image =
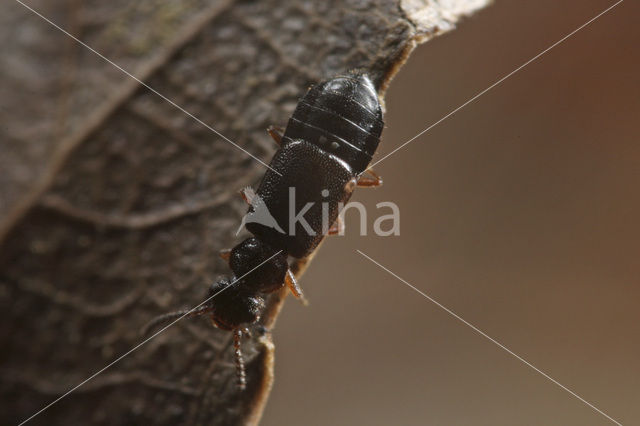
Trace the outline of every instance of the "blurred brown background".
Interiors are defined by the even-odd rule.
[[[639,3],[628,0],[377,166],[385,181],[383,189],[358,191],[355,199],[369,206],[369,233],[377,215],[376,202],[391,200],[401,208],[401,237],[357,236],[357,215],[348,216],[346,237],[327,240],[301,284],[312,302],[308,308],[289,300],[276,326],[276,383],[262,424],[351,425],[604,425],[612,423],[355,252],[358,248],[490,335],[623,424],[640,424],[639,266],[637,260],[640,225],[638,121],[640,117]],[[500,1],[459,25],[459,29],[418,48],[388,91],[385,137],[378,159],[611,5],[613,1],[543,1]]]

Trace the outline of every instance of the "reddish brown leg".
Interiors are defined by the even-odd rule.
[[[271,125],[267,128],[268,135],[269,134],[279,146],[281,146],[283,129],[282,127]]]
[[[219,255],[222,259],[228,262],[230,258],[231,250],[232,249],[222,249],[221,251],[220,249]]]
[[[252,201],[255,196],[255,192],[252,188],[248,186],[240,191],[240,195],[247,204],[250,205]]]
[[[344,235],[344,233],[345,227],[341,217],[339,215],[336,220],[332,226],[329,229],[327,234],[330,235]]]
[[[303,304],[307,305],[308,303],[296,279],[291,270],[288,270],[285,278],[285,282],[287,286],[291,291],[294,296],[300,300]]]
[[[383,181],[381,177],[377,173],[370,169],[368,169],[364,172],[369,174],[369,176],[364,176],[364,173],[358,178],[357,183],[357,187],[378,187],[382,185]]]

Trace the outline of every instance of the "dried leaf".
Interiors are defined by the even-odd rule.
[[[228,270],[216,251],[235,244],[234,231],[245,208],[236,191],[259,180],[265,167],[56,29],[16,2],[4,2],[0,7],[3,54],[0,71],[2,77],[0,159],[0,279],[3,423],[21,422],[138,344],[140,327],[157,314],[195,305],[204,299],[208,283]],[[486,0],[417,1],[240,2],[192,0],[143,2],[72,0],[56,5],[40,0],[28,4],[266,163],[276,149],[263,130],[270,124],[284,124],[309,84],[352,68],[366,69],[383,95],[389,81],[416,44],[453,27],[459,18],[487,4]],[[272,381],[273,345],[268,334],[255,329],[253,338],[244,344],[248,365],[249,389],[240,393],[236,387],[229,334],[200,321],[184,321],[150,341],[32,420],[37,424],[253,424],[259,421]],[[285,296],[282,292],[271,297],[262,324],[271,329]],[[298,277],[306,264],[295,264]]]

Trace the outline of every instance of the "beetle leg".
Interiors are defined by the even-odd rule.
[[[341,217],[339,215],[336,220],[332,226],[329,229],[327,233],[329,235],[344,235],[345,228],[344,223]]]
[[[267,129],[268,134],[271,136],[278,145],[279,146],[281,146],[282,140],[282,138],[283,128],[282,128],[278,126],[270,125]]]
[[[303,304],[307,305],[308,303],[296,279],[290,269],[285,276],[285,282],[288,287],[291,291],[294,296],[300,300]]]
[[[381,177],[375,172],[371,169],[368,169],[364,172],[369,174],[371,176],[364,176],[364,173],[358,177],[357,182],[357,187],[378,187],[382,185],[383,181]]]
[[[240,194],[244,201],[250,206],[255,196],[255,191],[249,186],[247,186],[240,191]]]
[[[227,249],[229,248],[220,250],[219,255],[222,259],[228,262],[230,258],[231,254],[231,249]]]

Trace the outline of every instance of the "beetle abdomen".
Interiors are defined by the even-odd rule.
[[[363,74],[349,74],[336,77],[313,86],[301,100],[289,121],[284,136],[285,143],[295,140],[304,140],[317,146],[325,152],[333,154],[347,163],[353,169],[354,175],[364,171],[371,160],[379,143],[379,138],[383,128],[382,113],[377,94],[369,77]]]

